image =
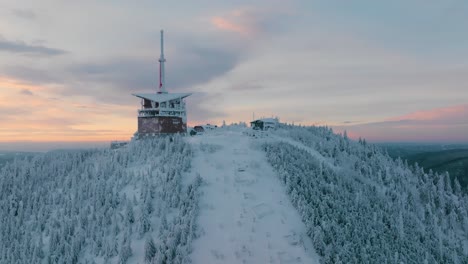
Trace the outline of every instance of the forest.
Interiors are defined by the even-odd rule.
[[[198,175],[193,182],[187,185],[182,183],[181,177],[190,168],[192,156],[192,147],[179,137],[173,139],[165,138],[133,142],[125,148],[115,150],[105,149],[67,151],[54,151],[14,160],[3,166],[0,173],[0,263],[168,263],[186,263],[191,249],[191,242],[196,236],[196,218],[198,210],[199,187],[202,180]]]
[[[176,136],[134,141],[120,149],[65,150],[19,156],[0,167],[0,263],[191,263],[192,242],[202,235],[197,226],[200,198],[206,185],[192,165],[193,156],[215,151],[202,144],[196,146],[184,137]],[[251,148],[261,149],[266,157],[264,163],[274,168],[275,175],[285,187],[286,193],[305,224],[307,232],[322,263],[468,263],[468,197],[463,191],[457,179],[451,179],[448,173],[437,173],[389,156],[387,152],[363,139],[352,140],[345,134],[336,134],[328,127],[305,127],[285,125],[274,131],[269,131],[258,138],[251,137]],[[222,138],[229,144],[229,133]]]
[[[276,170],[281,180],[285,184],[291,201],[301,215],[317,252],[322,258],[322,263],[468,263],[468,197],[462,193],[460,185],[456,179],[452,182],[447,173],[440,174],[425,170],[416,165],[409,165],[400,159],[394,160],[376,146],[369,144],[364,140],[352,141],[345,135],[334,134],[332,130],[326,127],[307,127],[288,126],[274,133],[278,136],[300,142],[309,148],[300,148],[286,142],[268,141],[262,145],[269,162]],[[318,152],[326,159],[318,159],[314,152]]]

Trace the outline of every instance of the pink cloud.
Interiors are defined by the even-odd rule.
[[[250,30],[246,27],[231,21],[228,19],[222,17],[216,16],[211,19],[211,23],[217,28],[221,30],[228,31],[230,31],[242,34],[249,34]]]
[[[426,110],[414,112],[406,115],[391,118],[386,121],[389,121],[414,120],[427,121],[442,120],[464,118],[468,121],[468,105],[458,105],[449,107]]]
[[[217,29],[222,31],[238,33],[238,34],[246,36],[251,36],[256,33],[260,32],[260,25],[263,20],[267,19],[270,15],[258,11],[253,8],[249,8],[239,8],[231,11],[222,15],[213,16],[210,20],[210,23]]]
[[[103,141],[129,139],[136,128],[134,106],[118,105],[110,105],[94,102],[93,98],[87,97],[66,97],[59,100],[49,99],[54,96],[53,88],[25,83],[15,79],[0,76],[0,86],[7,89],[0,89],[0,138],[0,142],[28,141]]]
[[[442,108],[427,110],[419,111],[396,117],[393,117],[381,122],[377,122],[345,126],[334,126],[335,130],[340,132],[347,130],[349,136],[355,139],[361,137],[373,141],[401,142],[405,141],[420,142],[468,142],[468,105],[459,105]]]

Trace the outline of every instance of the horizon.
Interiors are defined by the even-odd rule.
[[[76,141],[39,141],[25,140],[23,141],[0,141],[0,154],[12,152],[24,152],[41,153],[58,150],[71,150],[82,149],[105,148],[109,148],[111,141],[122,141],[120,140],[108,140],[96,141],[92,140]],[[365,138],[360,138],[371,144],[378,145],[397,145],[403,146],[407,145],[422,146],[431,146],[454,145],[459,145],[468,147],[468,141],[373,141]],[[333,130],[334,133],[342,135],[344,133]],[[359,138],[348,137],[354,141],[358,141]],[[130,138],[122,140],[123,141],[130,141]],[[303,126],[305,125],[298,124],[295,126]],[[236,123],[243,122],[244,121],[240,121]]]
[[[156,92],[158,87],[159,36],[161,28],[165,30],[166,66],[166,85],[169,92],[194,94],[186,99],[188,110],[188,124],[248,122],[252,116],[278,116],[282,122],[309,125],[327,125],[337,133],[346,131],[352,139],[364,138],[369,142],[468,142],[468,37],[465,33],[468,23],[468,3],[458,0],[443,2],[432,0],[422,3],[418,0],[383,2],[356,0],[352,4],[321,0],[313,1],[243,1],[230,3],[205,0],[201,3],[170,3],[163,5],[152,1],[132,2],[106,2],[82,1],[78,3],[65,3],[55,0],[48,0],[35,3],[22,0],[0,4],[0,26],[0,41],[0,144],[20,142],[107,142],[130,139],[137,128],[137,112],[141,101],[130,94],[140,92]]]

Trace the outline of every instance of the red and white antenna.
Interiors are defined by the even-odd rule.
[[[159,60],[160,66],[160,73],[159,71],[160,77],[159,89],[158,93],[167,93],[165,86],[165,69],[164,64],[166,60],[165,61],[164,55],[164,51],[163,34],[163,30],[160,31],[161,37],[161,52]]]

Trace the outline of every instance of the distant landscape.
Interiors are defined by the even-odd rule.
[[[16,158],[32,157],[33,156],[38,153],[32,152],[4,152],[0,151],[0,168],[8,162],[12,161]]]
[[[457,178],[464,190],[468,192],[468,144],[416,144],[406,143],[404,144],[392,143],[377,144],[385,149],[392,158],[397,158],[399,157],[406,161],[411,165],[416,163],[426,171],[432,170],[436,172],[442,173],[446,171],[449,172],[451,179]]]

